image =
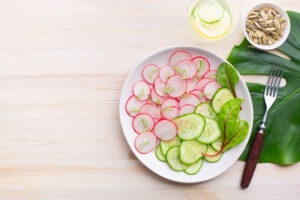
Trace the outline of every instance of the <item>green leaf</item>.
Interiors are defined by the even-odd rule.
[[[236,97],[235,86],[239,79],[238,75],[236,71],[232,66],[227,63],[223,63],[219,66],[218,71],[218,75],[217,77],[218,81],[222,86],[227,88],[232,91],[232,95],[233,93],[234,97]]]
[[[286,59],[273,54],[255,49],[250,47],[246,39],[238,46],[235,46],[227,60],[243,75],[269,75],[271,69],[273,64],[284,71],[283,79],[286,78],[286,86],[279,89],[277,99],[269,112],[265,131],[264,144],[260,156],[259,162],[263,163],[268,162],[286,165],[292,164],[300,161],[300,105],[300,33],[300,14],[292,11],[287,11],[291,22],[291,31],[287,40],[278,50],[287,55],[291,60]],[[254,107],[254,121],[252,133],[250,140],[245,150],[240,159],[245,160],[249,152],[254,135],[256,133],[261,122],[266,108],[263,96],[265,86],[260,84],[248,83],[247,85],[251,94]]]
[[[144,127],[147,128],[147,120],[146,119],[142,117],[141,120]]]
[[[170,86],[166,88],[165,93],[167,93],[167,94],[173,91],[174,89],[174,88]]]
[[[198,72],[200,72],[204,66],[205,64],[206,63],[202,60],[200,60]]]
[[[176,66],[174,66],[175,71],[182,75],[183,78],[181,79],[185,79],[186,71],[186,70],[181,69]]]
[[[246,137],[249,129],[249,125],[247,121],[242,120],[238,120],[236,121],[228,121],[226,125],[226,140],[225,144],[227,149],[235,146],[241,143]]]

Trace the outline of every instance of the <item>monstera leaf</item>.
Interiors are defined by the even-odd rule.
[[[239,46],[235,46],[228,58],[228,61],[233,64],[238,71],[243,75],[269,75],[272,67],[276,66],[284,71],[283,77],[287,80],[285,87],[280,88],[276,101],[269,112],[265,133],[265,138],[259,161],[262,163],[266,162],[287,165],[300,161],[300,14],[291,11],[287,11],[291,22],[291,31],[287,40],[278,50],[287,55],[290,59],[286,59],[267,52],[258,50],[250,47],[250,45],[245,39]],[[252,134],[249,142],[245,150],[240,159],[245,160],[250,149],[255,132],[257,132],[265,111],[265,104],[263,96],[265,86],[260,84],[252,83],[247,84],[251,95],[254,107],[254,124]]]

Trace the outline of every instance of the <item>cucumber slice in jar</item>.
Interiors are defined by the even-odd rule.
[[[204,1],[200,2],[198,9],[198,13],[200,20],[208,24],[212,24],[217,22],[221,20],[223,18],[224,14],[224,8],[218,0],[202,0]]]
[[[178,137],[183,140],[191,140],[195,139],[200,136],[204,129],[205,125],[205,120],[203,116],[199,114],[195,113],[190,113],[178,117],[173,120],[176,125],[177,125],[178,131]]]
[[[218,113],[220,112],[223,105],[229,100],[233,99],[234,97],[230,90],[226,88],[220,88],[220,89],[216,91],[215,95],[214,95],[211,103],[213,108],[216,113]]]
[[[165,156],[162,154],[160,145],[157,145],[155,152],[155,154],[158,159],[159,160],[163,162],[167,161],[166,160]]]
[[[207,162],[211,162],[211,163],[219,161],[221,158],[223,153],[219,154],[219,155],[214,157],[210,157],[204,156],[204,158]],[[209,155],[214,155],[218,153],[219,152],[215,151],[209,144],[208,149],[206,154]]]
[[[194,164],[189,166],[188,168],[184,170],[185,173],[189,175],[193,175],[199,172],[203,164],[203,159],[198,160],[195,164],[194,162]]]
[[[166,155],[166,159],[169,166],[175,171],[182,171],[188,168],[188,165],[186,165],[181,162],[179,158],[179,146],[175,146],[171,147],[168,151]]]
[[[196,139],[200,142],[207,144],[211,143],[217,140],[221,136],[221,132],[219,128],[218,123],[217,121],[211,118],[205,117],[206,125],[204,130],[202,134]]]
[[[160,145],[159,143],[161,150],[161,152],[163,156],[166,156],[167,151],[171,148],[171,147],[180,145],[181,142],[179,138],[177,137],[176,136],[173,140],[169,141],[160,141]]]
[[[201,104],[197,105],[194,111],[196,113],[198,113],[206,117],[214,118],[214,119],[216,118],[216,114],[212,107],[209,103],[203,102],[204,103],[199,103]]]
[[[207,145],[199,142],[195,140],[190,140],[192,141],[183,141],[180,146],[179,156],[182,163],[189,165],[193,164],[203,157],[203,154],[201,153],[206,153],[207,149]]]

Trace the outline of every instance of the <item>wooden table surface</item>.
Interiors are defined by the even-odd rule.
[[[186,24],[185,13],[188,0],[14,0],[0,0],[0,7],[0,134],[0,200],[68,200],[120,199],[137,200],[170,199],[174,200],[225,199],[300,199],[300,163],[290,166],[281,166],[270,164],[259,164],[250,188],[242,191],[239,186],[244,162],[238,161],[225,173],[213,180],[198,184],[186,185],[171,182],[157,176],[141,164],[131,152],[122,133],[119,121],[118,108],[120,89],[128,73],[141,60],[154,51],[172,45],[193,45],[209,49],[224,57],[228,55],[234,44],[238,44],[243,38],[240,28],[228,40],[213,44],[201,44],[190,34]],[[276,0],[276,3],[288,9],[300,11],[299,0]],[[260,0],[251,1],[241,0],[241,10],[243,14]]]

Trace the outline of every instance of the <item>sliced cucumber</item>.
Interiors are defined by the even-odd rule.
[[[219,128],[218,123],[217,121],[211,118],[205,117],[206,125],[204,130],[202,134],[196,139],[200,142],[207,144],[211,143],[215,141],[221,136],[221,132]]]
[[[221,149],[223,142],[223,137],[222,135],[219,139],[212,143],[211,142],[211,146],[215,151],[219,152]],[[223,151],[224,152],[228,151],[230,149],[225,147]]]
[[[200,20],[206,23],[211,24],[215,23],[219,21],[223,18],[224,12],[224,8],[220,3],[218,0],[203,0],[199,5],[198,9],[198,13]]]
[[[171,147],[180,145],[181,142],[179,138],[177,137],[176,136],[173,140],[169,141],[160,141],[160,145],[161,151],[163,156],[165,156],[167,152]]]
[[[160,145],[157,145],[155,152],[155,154],[158,159],[159,160],[163,162],[167,161],[166,160],[165,156],[162,154]]]
[[[179,146],[174,146],[172,147],[171,147],[168,151],[166,155],[166,158],[167,162],[172,169],[176,171],[182,171],[188,168],[188,165],[183,164],[180,160],[179,157]]]
[[[207,145],[199,142],[195,140],[190,140],[192,141],[183,141],[180,146],[180,161],[185,164],[189,165],[193,164],[203,157],[203,154],[201,153],[206,153],[207,149]]]
[[[214,95],[211,103],[213,108],[216,113],[219,113],[223,105],[229,100],[233,99],[234,97],[230,90],[226,88],[220,88],[220,89],[216,91],[215,95]]]
[[[203,102],[204,103],[199,103],[201,104],[197,105],[194,111],[196,113],[198,113],[206,117],[215,118],[216,118],[216,114],[212,107],[209,103]]]
[[[188,168],[184,170],[185,173],[189,175],[193,175],[200,171],[201,168],[203,163],[203,159],[198,160],[195,164],[194,162],[194,164],[189,166]]]
[[[219,155],[214,157],[210,157],[204,156],[204,159],[208,162],[215,162],[219,161],[222,156],[223,153],[219,154]],[[218,153],[219,152],[215,151],[209,144],[208,149],[206,154],[210,155],[214,155]]]
[[[205,125],[205,120],[203,116],[199,114],[195,113],[190,113],[178,117],[173,120],[176,125],[177,125],[178,131],[178,137],[183,140],[192,140],[200,136],[204,129]]]

